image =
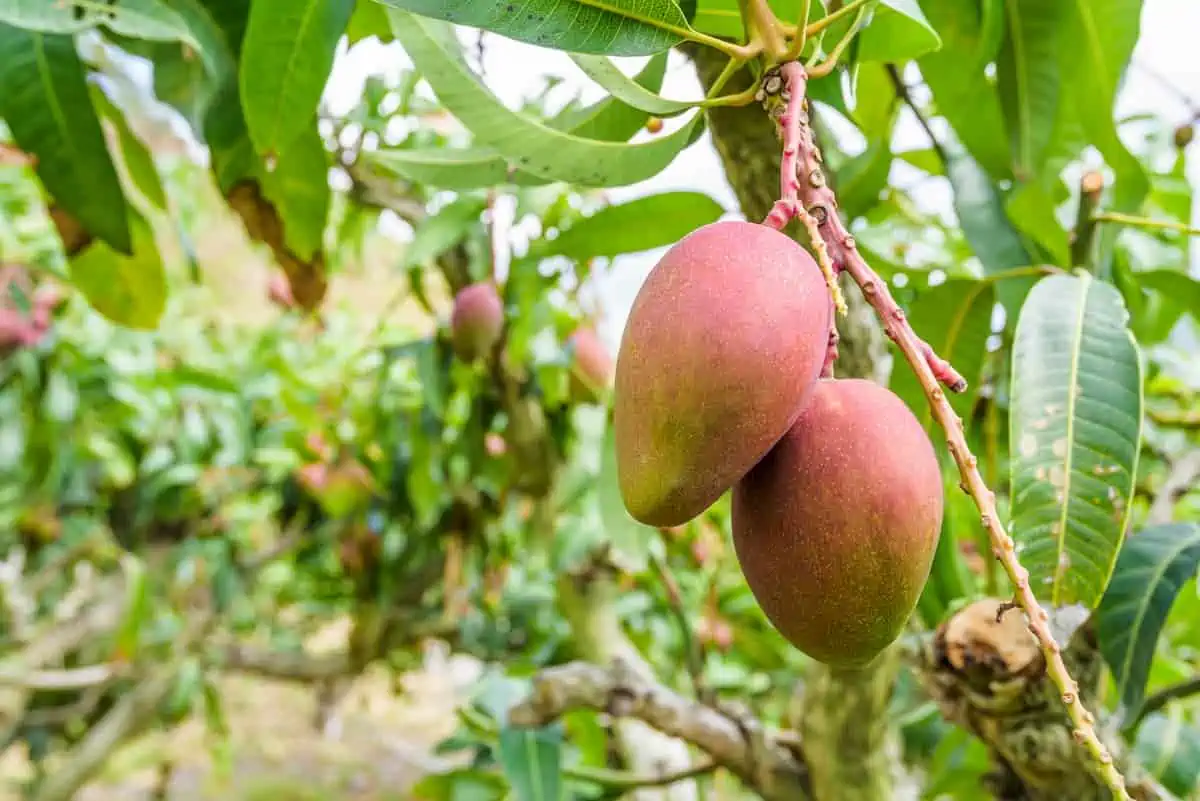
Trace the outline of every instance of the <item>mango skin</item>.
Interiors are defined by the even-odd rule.
[[[630,516],[650,526],[669,527],[683,524],[706,510],[769,451],[798,416],[823,367],[830,327],[831,304],[826,283],[815,260],[791,238],[769,227],[745,221],[722,221],[699,228],[675,244],[652,269],[634,301],[619,347],[614,379],[613,420],[620,492]]]
[[[943,518],[944,494],[939,464],[931,442],[908,407],[894,393],[869,381],[821,379],[801,415],[783,439],[733,490],[732,522],[735,550],[749,587],[772,625],[799,650],[831,666],[852,668],[867,665],[898,636],[915,607],[930,572]]]
[[[499,340],[503,330],[504,320],[503,303],[494,284],[483,280],[463,288],[456,295],[450,321],[452,345],[459,358],[469,362],[487,355]]]

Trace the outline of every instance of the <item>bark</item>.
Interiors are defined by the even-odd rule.
[[[890,651],[864,670],[841,673],[815,663],[805,675],[795,722],[800,736],[801,748],[810,776],[814,801],[896,801],[900,797],[897,785],[897,735],[888,724],[888,705],[898,668],[898,661]],[[767,216],[780,194],[779,177],[781,147],[773,125],[758,105],[711,109],[708,118],[712,139],[746,218],[760,222]],[[835,375],[886,381],[886,345],[872,309],[845,275],[841,280],[849,314],[838,320],[840,339]],[[725,63],[724,57],[702,47],[689,51],[704,87],[709,87]],[[730,82],[725,91],[738,92],[750,84],[749,72],[744,71]],[[806,241],[794,223],[786,230],[802,242]]]

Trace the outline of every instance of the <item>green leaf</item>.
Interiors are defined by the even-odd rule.
[[[922,291],[911,305],[907,315],[916,333],[930,345],[937,354],[951,363],[968,382],[969,391],[964,393],[948,393],[947,398],[959,416],[966,418],[974,401],[982,378],[985,360],[987,339],[991,332],[992,310],[996,302],[995,281],[967,278],[952,278],[935,287]],[[891,389],[905,401],[927,430],[931,428],[933,421],[929,404],[915,375],[906,363],[900,363],[892,374]]]
[[[554,129],[530,117],[509,110],[478,79],[463,60],[455,44],[449,39],[443,23],[393,10],[390,15],[396,36],[446,108],[470,130],[479,142],[534,176],[592,187],[629,185],[656,175],[700,134],[704,119],[698,114],[673,134],[644,143],[631,145],[585,139]]]
[[[277,154],[286,148],[311,126],[332,67],[338,41],[345,30],[355,6],[354,0],[256,0],[251,6],[242,52],[239,74],[242,105],[251,140],[259,154]]]
[[[308,262],[321,249],[332,196],[328,181],[329,155],[314,124],[307,127],[279,155],[272,170],[263,170],[262,185],[265,195],[278,210],[284,226],[284,239],[287,246],[300,260]]]
[[[873,19],[858,35],[858,60],[863,61],[902,62],[937,50],[941,45],[941,39],[922,11],[916,0],[880,0]]]
[[[1068,3],[1045,3],[1040,0],[1010,0],[1006,5],[1008,34],[997,61],[998,87],[1008,126],[1015,165],[1023,177],[1030,178],[1039,174],[1046,160],[1061,99],[1059,53],[1062,28],[1066,23]]]
[[[1029,182],[1020,185],[1009,195],[1005,203],[1006,213],[1015,225],[1036,242],[1050,255],[1052,263],[1065,268],[1071,266],[1068,233],[1057,218],[1053,200],[1040,184]]]
[[[46,2],[46,0],[6,0],[0,7],[0,23],[24,29],[30,32],[61,34],[69,34],[93,27],[111,16],[111,10],[98,8],[81,8],[65,2]]]
[[[605,431],[598,487],[597,492],[601,522],[607,539],[613,543],[616,550],[624,560],[628,560],[630,569],[647,567],[649,560],[649,549],[658,536],[656,530],[639,522],[629,515],[620,492],[618,479],[614,429],[610,424]]]
[[[421,16],[451,23],[485,29],[525,43],[576,53],[618,56],[650,55],[665,51],[684,40],[691,28],[675,0],[527,0],[519,5],[507,0],[381,0],[385,5]]]
[[[852,220],[866,213],[878,204],[881,194],[887,185],[893,159],[888,140],[871,141],[864,152],[849,159],[836,170],[836,179],[839,205],[848,219]]]
[[[92,84],[89,88],[94,105],[102,117],[110,123],[116,130],[123,163],[130,178],[144,197],[158,208],[165,210],[167,206],[167,197],[159,174],[149,149],[131,130],[122,111],[116,106],[98,85]]]
[[[403,261],[405,267],[423,265],[444,253],[464,240],[474,228],[480,224],[480,217],[486,206],[486,202],[478,197],[462,197],[448,204],[416,227],[412,241],[405,250]]]
[[[563,792],[561,771],[562,747],[561,730],[556,726],[537,729],[502,728],[498,737],[498,755],[505,775],[512,787],[518,801],[561,801]]]
[[[131,252],[130,228],[125,198],[90,97],[84,67],[77,54],[72,36],[40,34],[0,24],[0,87],[0,112],[19,147],[37,157],[36,173],[52,197],[87,230],[124,254]]]
[[[974,3],[964,3],[959,0],[923,0],[923,8],[942,38],[942,48],[919,58],[921,74],[930,88],[938,112],[952,127],[968,153],[994,178],[1006,178],[1011,174],[1009,145],[1006,137],[1003,113],[995,86],[986,77],[980,53],[986,48],[984,24]]]
[[[965,237],[988,274],[1029,265],[1031,261],[1022,241],[1008,218],[1000,195],[986,171],[955,142],[948,138],[943,144],[943,149],[947,154],[946,172],[953,191],[953,204]]]
[[[1193,798],[1200,781],[1200,730],[1194,722],[1185,719],[1184,711],[1175,706],[1166,714],[1158,713],[1148,716],[1138,729],[1133,751],[1139,763],[1169,791],[1179,798]]]
[[[671,244],[697,228],[715,221],[723,214],[724,209],[708,195],[699,192],[675,191],[642,197],[620,204],[610,205],[575,223],[551,240],[540,240],[536,247],[538,256],[563,255],[579,261],[648,250]],[[654,225],[645,225],[651,219]]]
[[[501,801],[506,795],[508,790],[503,779],[495,773],[474,769],[459,768],[443,773],[429,774],[412,786],[412,797],[428,801]]]
[[[626,75],[609,59],[603,56],[574,54],[570,57],[586,75],[619,100],[636,109],[664,117],[676,115],[698,105],[700,101],[680,101],[663,98],[655,92],[647,89],[634,79]]]
[[[151,614],[152,607],[149,588],[144,562],[131,554],[126,553],[121,555],[121,564],[125,579],[125,592],[126,602],[121,623],[116,631],[114,646],[120,659],[132,662],[137,656],[141,632]]]
[[[1057,607],[1079,603],[1091,609],[1100,600],[1114,567],[1131,511],[1142,422],[1142,379],[1138,348],[1126,326],[1128,317],[1118,290],[1083,273],[1055,275],[1041,280],[1030,293],[1019,316],[1013,348],[1010,415],[1012,503],[1012,529],[1034,593]]]
[[[945,166],[942,162],[940,157],[933,147],[903,151],[895,154],[901,160],[933,176],[945,176]]]
[[[95,242],[70,262],[69,271],[71,282],[84,293],[92,307],[117,324],[140,329],[154,329],[164,313],[168,288],[165,270],[150,226],[135,210],[129,209],[133,249],[132,256],[119,253],[102,241]]]
[[[1200,322],[1200,281],[1182,272],[1166,269],[1142,271],[1133,273],[1134,278],[1141,286],[1158,292],[1175,302],[1183,305],[1196,320]]]
[[[115,33],[139,39],[172,40],[190,41],[186,24],[161,0],[123,0],[119,3],[102,4],[91,0],[84,2],[77,0],[6,0],[0,7],[0,23],[22,28],[32,32],[56,34],[73,34],[102,24]]]
[[[385,8],[379,3],[372,0],[359,0],[347,26],[346,33],[349,43],[353,45],[362,40],[374,36],[381,42],[386,43],[393,40],[392,32]]]
[[[1181,588],[1195,576],[1200,559],[1200,525],[1193,523],[1173,523],[1146,528],[1129,537],[1120,553],[1111,581],[1096,612],[1097,636],[1101,652],[1112,673],[1125,716],[1132,717],[1141,708],[1148,675],[1160,633]]]

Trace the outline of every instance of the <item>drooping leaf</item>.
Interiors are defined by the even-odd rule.
[[[986,271],[992,273],[1027,266],[1032,262],[1019,235],[1007,217],[1003,200],[991,178],[960,146],[949,137],[943,143],[943,149],[947,154],[946,174],[953,191],[953,204],[965,237]]]
[[[92,307],[117,324],[138,329],[156,328],[165,308],[168,290],[165,270],[149,223],[134,210],[129,209],[132,238],[132,256],[119,253],[102,241],[96,241],[69,263],[70,280],[86,297]]]
[[[1051,258],[1052,263],[1065,268],[1070,266],[1070,251],[1067,231],[1057,218],[1053,200],[1040,183],[1026,182],[1018,186],[1006,199],[1005,206],[1009,219],[1047,252]]]
[[[355,5],[354,0],[256,0],[251,4],[240,63],[239,77],[242,106],[251,140],[259,154],[274,155],[286,148],[311,126],[332,67],[337,43],[345,30]]]
[[[1172,708],[1166,714],[1158,713],[1148,716],[1138,729],[1133,751],[1139,763],[1169,791],[1179,798],[1193,798],[1200,783],[1200,728],[1192,721],[1187,720],[1181,708]]]
[[[717,202],[703,192],[677,191],[646,196],[620,204],[610,205],[570,226],[553,239],[538,241],[537,250],[538,256],[563,255],[581,261],[597,257],[607,257],[647,250],[671,244],[690,232],[719,218],[724,210]],[[654,221],[648,226],[645,221]]]
[[[951,363],[967,381],[969,389],[964,393],[950,393],[946,396],[958,415],[965,418],[975,400],[984,369],[987,339],[991,332],[992,310],[996,301],[995,281],[966,278],[952,278],[937,286],[921,292],[911,305],[908,315],[915,332],[930,345],[937,354]],[[906,363],[900,362],[892,374],[891,389],[905,401],[927,430],[934,424],[931,410],[916,376]]]
[[[1125,716],[1135,715],[1141,706],[1150,667],[1160,633],[1180,590],[1196,573],[1200,558],[1200,526],[1193,523],[1174,523],[1149,527],[1129,537],[1120,554],[1110,583],[1096,612],[1097,635],[1101,652],[1112,673]]]
[[[90,91],[94,105],[103,119],[109,122],[116,130],[123,163],[133,183],[146,199],[160,209],[167,209],[167,197],[159,174],[149,149],[131,130],[123,112],[115,105],[98,85],[91,84]]]
[[[860,61],[901,62],[918,57],[938,49],[941,45],[941,39],[924,14],[917,0],[881,0],[870,23],[858,34],[859,38],[857,56]]]
[[[528,0],[518,5],[508,0],[379,0],[392,8],[450,23],[485,29],[525,43],[576,53],[618,56],[650,55],[664,51],[681,42],[690,29],[681,9],[674,0]]]
[[[1010,0],[1006,3],[1007,17],[1007,34],[997,62],[998,86],[1011,141],[1014,162],[1022,177],[1031,178],[1039,174],[1047,156],[1062,95],[1059,50],[1067,13],[1066,3],[1044,3],[1039,0]]]
[[[1108,583],[1129,519],[1141,434],[1143,396],[1138,348],[1126,326],[1128,316],[1117,289],[1084,273],[1054,275],[1040,281],[1027,297],[1016,326],[1011,383],[1010,422],[1012,501],[1012,530],[1034,594],[1058,607],[1075,603],[1094,608]]]
[[[443,23],[391,9],[390,16],[397,38],[433,88],[444,106],[468,128],[478,141],[526,172],[542,178],[572,182],[585,186],[623,186],[652,177],[669,164],[680,151],[692,142],[702,129],[702,117],[697,114],[671,135],[640,144],[626,144],[584,139],[552,128],[528,116],[512,112],[482,84],[465,62]]]
[[[332,197],[328,181],[329,155],[314,123],[309,126],[280,153],[275,161],[273,170],[265,171],[262,180],[264,194],[278,210],[284,226],[284,240],[290,250],[302,261],[308,261],[321,249]]]
[[[574,54],[570,57],[584,73],[617,99],[636,109],[660,116],[673,116],[696,106],[701,101],[682,101],[667,99],[646,88],[620,70],[611,60],[605,57],[581,54]]]
[[[37,157],[36,172],[50,195],[87,230],[121,252],[130,253],[131,243],[126,201],[90,97],[84,69],[71,36],[35,33],[0,23],[0,112],[19,147]]]
[[[975,4],[949,0],[923,0],[922,7],[942,38],[942,47],[921,57],[918,62],[922,74],[932,93],[937,112],[947,120],[965,149],[994,179],[1007,178],[1011,173],[1011,159],[999,97],[995,87],[986,77],[981,56],[986,47],[984,23]]]
[[[561,729],[555,725],[538,729],[502,728],[498,736],[498,747],[500,763],[518,801],[559,801],[563,797],[561,765],[563,747]]]

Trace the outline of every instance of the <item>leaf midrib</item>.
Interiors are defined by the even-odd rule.
[[[1092,278],[1087,275],[1081,275],[1084,283],[1080,296],[1080,302],[1071,352],[1066,416],[1066,454],[1064,468],[1063,502],[1059,522],[1058,543],[1056,551],[1055,572],[1051,598],[1055,606],[1059,604],[1066,569],[1063,564],[1063,556],[1066,550],[1067,524],[1071,502],[1072,471],[1075,446],[1074,439],[1075,409],[1079,393],[1077,383],[1084,325],[1089,295],[1092,287]]]

